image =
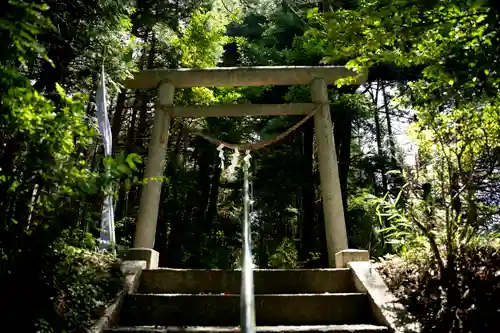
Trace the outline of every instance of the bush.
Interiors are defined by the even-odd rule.
[[[2,295],[2,324],[6,331],[51,333],[56,332],[85,332],[92,322],[103,314],[104,307],[109,304],[122,288],[123,284],[123,277],[118,259],[111,254],[94,252],[96,241],[91,235],[75,232],[71,233],[67,230],[49,247],[38,248],[34,245],[22,252],[16,265],[7,261],[2,262],[7,267],[13,267],[5,275],[0,286],[0,291]]]
[[[500,252],[497,246],[490,244],[471,244],[459,245],[455,255],[456,275],[455,293],[460,296],[456,304],[446,304],[446,288],[439,276],[438,270],[434,262],[427,253],[423,252],[419,255],[414,254],[410,256],[399,257],[395,256],[388,257],[378,265],[378,269],[385,279],[389,287],[407,308],[424,326],[423,332],[476,332],[481,333],[498,332],[497,316],[500,309]]]
[[[269,260],[268,265],[272,268],[277,268],[290,269],[297,268],[298,264],[298,254],[294,242],[286,238],[277,246],[277,247],[274,253],[269,256]]]
[[[59,318],[59,323],[55,323],[58,331],[77,332],[89,326],[92,319],[97,319],[102,315],[105,308],[121,290],[123,283],[123,278],[118,259],[113,255],[105,253],[99,253],[89,250],[65,245],[57,254],[61,259],[55,270],[54,287],[57,293],[53,300],[54,308]]]

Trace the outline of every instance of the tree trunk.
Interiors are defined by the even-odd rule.
[[[217,206],[219,194],[220,183],[220,179],[222,170],[221,169],[218,160],[213,165],[212,177],[212,181],[210,189],[210,193],[209,204],[205,214],[204,225],[204,230],[207,235],[210,235],[212,231],[214,221],[217,216]]]
[[[118,140],[121,129],[121,126],[123,118],[123,113],[125,109],[125,103],[127,98],[125,89],[118,94],[115,110],[113,114],[111,129],[112,135],[112,143],[113,147],[117,147]]]
[[[58,36],[51,34],[50,35],[41,37],[42,43],[44,42],[51,46],[47,54],[48,58],[51,59],[54,65],[44,60],[42,66],[41,71],[36,81],[33,86],[38,92],[46,94],[54,101],[58,101],[59,97],[55,89],[57,83],[64,84],[64,80],[67,76],[68,68],[70,64],[76,56],[72,47],[68,43],[70,42],[64,41]]]
[[[348,188],[347,183],[350,160],[351,131],[352,127],[352,119],[350,112],[346,112],[346,110],[337,110],[331,114],[334,122],[334,135],[338,159],[339,168],[339,179],[341,188],[342,200],[344,208],[344,214],[347,214],[347,208]]]
[[[389,108],[386,89],[384,82],[382,80],[382,83],[381,81],[383,97],[384,107],[386,115],[387,129],[387,133],[389,141],[391,164],[392,168],[395,168],[397,166],[396,155],[396,150],[395,143],[392,130],[391,118],[390,115]]]
[[[167,255],[167,254],[170,249],[170,244],[171,236],[175,236],[179,229],[179,223],[182,223],[182,219],[179,216],[177,201],[179,200],[177,191],[178,187],[180,167],[178,163],[178,157],[180,150],[182,139],[182,122],[177,132],[172,155],[168,158],[166,175],[169,175],[169,182],[164,186],[165,192],[164,198],[159,215],[159,222],[157,225],[157,231],[156,235],[155,246],[160,254],[160,267],[165,267],[170,263],[168,259],[173,259]],[[169,234],[168,231],[168,224],[170,224],[171,229]]]
[[[136,95],[136,99],[133,106],[132,113],[130,121],[130,126],[128,132],[128,138],[126,147],[128,152],[135,151],[134,147],[135,143],[134,137],[136,132],[135,127],[136,129],[136,122],[138,110],[141,105],[141,101],[140,103],[141,97]]]
[[[301,183],[302,207],[302,218],[301,233],[302,237],[299,249],[299,260],[308,266],[308,260],[311,254],[314,250],[316,241],[315,236],[315,197],[315,186],[313,174],[313,157],[314,124],[312,118],[304,124],[302,151],[302,164],[301,173],[303,178]]]
[[[139,123],[136,136],[135,138],[137,147],[143,147],[147,137],[146,133],[147,133],[147,122],[148,108],[148,100],[150,99],[150,95],[148,93],[144,92],[141,97],[141,110],[139,119]],[[151,39],[151,44],[146,66],[147,66],[147,69],[152,69],[154,66],[154,62],[156,54],[155,49],[156,51],[156,37],[153,31]],[[147,152],[147,147],[145,147],[144,152]]]
[[[329,266],[328,249],[327,251],[326,235],[325,224],[323,223],[324,219],[324,212],[323,207],[321,201],[315,205],[316,213],[318,217],[316,225],[317,229],[317,236],[315,248],[315,253],[319,253],[319,258],[311,263],[311,268],[328,268]]]
[[[380,122],[379,115],[378,102],[377,104],[378,99],[376,96],[375,100],[375,104],[374,117],[376,134],[377,150],[380,172],[381,172],[382,186],[382,190],[383,194],[387,193],[387,179],[385,167],[384,162],[385,164],[384,157],[384,152],[382,146],[382,139]],[[375,93],[378,95],[378,86]]]
[[[187,251],[189,240],[187,236],[187,230],[191,231],[192,217],[190,214],[194,208],[193,200],[195,203],[197,198],[193,198],[193,191],[190,187],[184,188],[181,191],[178,187],[178,174],[180,170],[179,169],[174,173],[176,178],[171,179],[172,187],[172,200],[175,204],[175,214],[171,221],[170,232],[168,238],[168,248],[166,258],[169,267],[183,267],[182,259],[183,251]],[[184,171],[185,171],[188,164],[188,153],[187,149],[190,139],[186,136],[183,140],[182,155],[182,166],[178,167]],[[197,145],[195,145],[195,151],[193,155],[196,162],[199,150]],[[178,197],[182,194],[182,198]],[[183,204],[177,204],[181,202]]]
[[[112,134],[113,144],[113,148],[118,141],[118,137],[120,132],[123,118],[123,112],[125,108],[126,96],[126,90],[122,90],[118,95],[117,100],[117,104],[113,116],[111,128]],[[139,23],[137,19],[140,12],[143,1],[138,0],[136,4],[138,10],[134,14],[132,18],[133,26],[132,24],[131,34],[136,36],[139,28]],[[141,64],[138,65],[141,66]]]
[[[213,146],[205,141],[202,141],[197,144],[201,146],[201,151],[198,162],[199,170],[197,174],[196,187],[194,194],[196,198],[193,202],[197,206],[194,210],[193,223],[194,228],[191,231],[191,256],[188,264],[190,268],[201,268],[203,264],[202,260],[203,256],[204,246],[207,236],[205,232],[204,224],[209,222],[205,220],[207,210],[210,203],[210,187],[211,183],[210,178],[212,171],[212,165],[216,156],[215,150]]]
[[[267,267],[268,262],[268,258],[265,243],[265,222],[263,218],[260,219],[259,228],[259,249],[258,262],[259,268],[263,268]]]

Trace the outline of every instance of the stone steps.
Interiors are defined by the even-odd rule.
[[[278,294],[285,293],[289,294],[333,292],[356,292],[352,278],[352,272],[348,269],[325,269],[305,270],[300,269],[296,270],[254,270],[254,290],[256,294]],[[138,292],[143,293],[232,293],[236,294],[240,293],[241,271],[231,270],[186,270],[166,269],[144,270],[141,275],[141,280]]]
[[[387,333],[389,332],[387,328],[383,326],[371,325],[318,325],[312,326],[302,325],[300,326],[258,326],[256,331],[260,333],[301,333],[305,332],[310,333],[322,333],[326,332],[339,333]],[[204,327],[200,326],[189,327],[189,326],[178,327],[172,326],[165,327],[153,326],[132,326],[128,327],[121,327],[109,330],[110,333],[165,333],[169,332],[188,333],[228,333],[241,332],[238,326],[223,327],[215,326]]]
[[[182,326],[186,325],[195,326],[237,326],[240,321],[240,295],[207,294],[133,294],[126,297],[121,322],[125,325],[163,325]],[[369,304],[367,296],[361,293],[334,293],[332,294],[281,294],[255,295],[256,321],[258,325],[314,325],[337,324],[369,324],[374,322],[370,314]]]
[[[240,289],[241,271],[221,270],[195,270],[156,269],[142,271],[136,293],[126,295],[120,313],[118,326],[105,332],[138,332],[149,333],[168,332],[203,333],[222,333],[239,332],[240,316]],[[365,293],[356,291],[351,269],[318,269],[316,270],[254,270],[255,305],[257,332],[284,333],[303,332],[364,333],[389,332],[387,327],[378,325],[372,310],[369,296]]]

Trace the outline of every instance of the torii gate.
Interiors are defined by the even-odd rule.
[[[149,148],[145,176],[149,180],[143,185],[133,246],[127,255],[129,259],[138,259],[147,260],[149,268],[156,268],[159,254],[153,250],[157,223],[161,189],[161,183],[159,179],[163,176],[171,117],[261,116],[266,115],[294,115],[307,114],[316,109],[314,117],[320,176],[320,187],[322,195],[329,265],[335,268],[335,253],[346,250],[348,246],[334,138],[326,83],[332,83],[340,78],[355,77],[358,85],[366,79],[361,75],[341,66],[321,66],[307,67],[249,67],[194,69],[164,69],[146,70],[135,74],[134,78],[124,82],[125,87],[131,89],[158,88],[158,98]],[[272,104],[256,105],[252,104],[240,105],[223,105],[178,107],[173,105],[175,88],[230,86],[298,85],[311,84],[312,103]]]

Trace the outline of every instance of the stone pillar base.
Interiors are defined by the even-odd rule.
[[[359,261],[368,261],[368,263],[370,259],[369,252],[365,250],[349,249],[345,250],[343,250],[335,254],[335,267],[338,268],[348,268],[347,264],[350,262]]]
[[[145,248],[131,248],[125,252],[123,260],[132,261],[146,261],[146,269],[153,269],[158,268],[159,257],[159,253],[153,249]]]

